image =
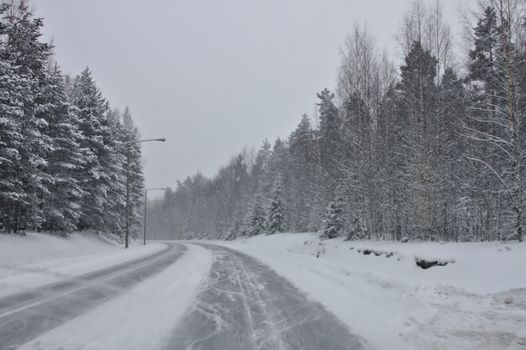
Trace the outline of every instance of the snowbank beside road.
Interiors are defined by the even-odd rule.
[[[164,245],[160,243],[151,243],[146,246],[138,245],[132,245],[130,249],[125,250],[119,245],[114,244],[95,235],[78,233],[63,237],[34,233],[30,233],[26,236],[0,235],[0,297],[19,292],[29,288],[33,288],[91,272],[103,268],[151,255],[163,249]]]
[[[115,245],[100,237],[93,234],[76,233],[64,237],[52,235],[36,233],[29,233],[25,236],[13,235],[0,235],[0,265],[10,264],[23,265],[33,264],[48,260],[78,256],[95,252],[98,253],[116,249]]]
[[[259,246],[266,249],[274,249],[314,257],[319,256],[319,259],[340,265],[374,272],[397,280],[420,285],[425,284],[445,284],[478,293],[492,293],[517,288],[526,288],[526,243],[507,243],[495,242],[473,243],[455,243],[413,242],[404,243],[385,241],[352,241],[346,242],[340,239],[320,241],[316,234],[308,233],[306,234],[284,234],[256,237],[249,240],[239,241],[238,246]],[[416,265],[415,260],[420,258],[430,261],[434,260],[448,262],[447,266],[430,268],[425,270]],[[378,256],[374,253],[392,253],[388,258],[386,254]]]
[[[345,242],[341,239],[320,241],[315,234],[282,234],[270,236],[262,236],[223,244],[254,256],[269,265],[335,314],[351,328],[354,333],[364,336],[373,347],[379,349],[526,349],[526,243],[407,243],[364,241]],[[449,263],[424,270],[416,265],[416,259],[436,260]]]
[[[109,349],[148,350],[169,348],[173,332],[178,322],[184,314],[192,305],[202,283],[206,279],[212,260],[211,254],[204,248],[194,245],[187,245],[188,249],[185,254],[166,269],[158,274],[146,280],[119,297],[109,301],[51,331],[40,336],[20,348],[25,350],[44,349],[85,349],[94,350]]]

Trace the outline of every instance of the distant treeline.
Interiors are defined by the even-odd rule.
[[[228,239],[265,233],[319,231],[323,238],[342,236],[349,238],[452,240],[522,239],[525,221],[523,214],[525,206],[526,90],[526,49],[525,2],[521,0],[486,0],[466,26],[465,38],[453,37],[439,1],[431,5],[421,0],[414,1],[402,20],[398,40],[405,59],[397,70],[388,56],[376,50],[374,41],[364,27],[357,26],[345,42],[339,74],[339,83],[334,93],[326,89],[319,93],[318,111],[315,116],[304,116],[286,141],[278,139],[272,146],[266,141],[255,155],[245,152],[237,156],[211,180],[198,174],[181,182],[161,200],[152,202],[150,231],[165,237],[200,237]],[[460,51],[453,46],[463,39],[465,43]]]
[[[22,233],[26,230],[65,232],[88,229],[107,232],[119,236],[123,234],[127,215],[133,232],[137,229],[142,196],[143,180],[140,148],[133,142],[138,140],[139,134],[127,108],[123,115],[117,110],[110,110],[108,101],[103,98],[94,81],[91,72],[87,69],[75,78],[64,76],[53,59],[53,47],[40,40],[43,19],[33,17],[25,1],[1,1],[0,18],[0,232],[13,233]],[[131,204],[126,208],[127,194]]]

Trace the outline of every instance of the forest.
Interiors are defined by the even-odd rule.
[[[396,38],[404,59],[397,65],[396,60],[378,49],[374,38],[365,25],[357,24],[343,45],[337,84],[333,90],[319,89],[316,114],[302,116],[296,129],[285,139],[264,142],[257,151],[243,150],[210,179],[198,173],[181,181],[162,198],[152,202],[148,211],[150,225],[148,229],[159,238],[186,238],[230,239],[282,232],[319,232],[321,238],[408,240],[461,241],[522,240],[524,235],[526,122],[526,41],[525,2],[521,0],[486,0],[463,16],[463,34],[454,34],[439,2],[415,0],[408,6]]]
[[[98,88],[91,71],[87,68],[77,76],[64,75],[54,58],[53,45],[41,41],[43,19],[34,17],[26,1],[2,1],[0,13],[0,232],[22,234],[26,231],[42,231],[63,234],[79,230],[89,230],[125,240],[127,231],[133,238],[140,228],[142,206],[143,180],[139,134],[127,107],[123,113],[111,107]]]

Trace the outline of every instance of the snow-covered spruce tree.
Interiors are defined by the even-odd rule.
[[[22,125],[24,113],[23,108],[23,95],[25,91],[25,86],[21,85],[21,79],[17,72],[6,58],[6,45],[4,41],[0,41],[0,180],[0,228],[9,233],[17,230],[17,210],[22,206],[24,199],[24,193],[21,174],[22,170],[20,162],[21,156],[20,152],[23,142]],[[4,37],[7,31],[7,27],[4,21],[0,21],[0,36]],[[4,16],[7,6],[0,7],[0,16]]]
[[[364,229],[364,226],[360,217],[356,215],[353,219],[346,237],[345,240],[347,241],[355,239],[363,239],[367,238],[367,235]]]
[[[319,223],[311,223],[309,220],[311,217],[310,213],[312,209],[319,201],[320,196],[319,175],[319,167],[318,163],[319,155],[317,148],[318,144],[308,116],[303,115],[301,120],[297,127],[291,134],[289,138],[290,169],[279,169],[283,172],[290,172],[291,176],[289,190],[291,199],[290,213],[288,219],[290,223],[291,229],[297,232],[306,232],[313,227],[320,227]]]
[[[524,61],[522,51],[524,30],[523,30],[525,3],[519,0],[499,1],[491,0],[474,31],[474,48],[470,54],[471,61],[469,78],[472,88],[473,104],[469,122],[466,126],[468,141],[475,145],[473,154],[467,157],[472,163],[479,163],[480,171],[486,175],[487,190],[491,188],[487,202],[490,210],[496,203],[497,209],[485,211],[489,215],[484,235],[489,238],[491,232],[504,232],[504,237],[512,237],[519,240],[523,240],[524,185],[522,175],[522,165],[525,156],[521,136],[521,125],[524,119],[524,86],[520,83],[521,71]],[[497,213],[509,213],[513,220],[506,219],[508,215],[501,216]],[[496,223],[492,228],[491,222]]]
[[[81,214],[79,224],[79,229],[87,229],[102,230],[104,226],[105,204],[108,184],[111,180],[103,164],[102,159],[109,151],[105,143],[108,133],[106,120],[108,112],[108,104],[96,86],[90,70],[86,68],[75,80],[72,95],[72,102],[78,114],[79,124],[79,129],[82,135],[80,145],[83,155],[84,163],[81,171],[84,175],[80,183],[81,187],[86,193],[81,202]]]
[[[52,179],[45,172],[47,164],[46,157],[52,146],[52,142],[48,135],[48,107],[44,102],[46,98],[44,88],[46,84],[48,59],[51,53],[50,46],[39,41],[43,23],[42,19],[33,17],[25,1],[21,1],[17,4],[8,5],[17,9],[8,8],[7,15],[2,19],[6,25],[3,42],[2,59],[9,63],[16,71],[19,80],[15,83],[21,91],[21,106],[22,112],[19,116],[21,139],[22,143],[18,149],[19,157],[18,164],[21,170],[17,175],[22,183],[23,195],[16,203],[11,214],[13,230],[17,231],[28,227],[39,229],[43,220],[41,203],[43,195],[47,193]]]
[[[261,147],[258,151],[255,157],[254,163],[250,170],[250,187],[252,192],[269,193],[271,188],[271,175],[269,171],[269,163],[271,155],[271,144],[265,139]]]
[[[497,92],[499,76],[498,67],[496,62],[499,42],[499,28],[496,10],[491,6],[487,6],[479,18],[473,34],[473,46],[469,53],[469,70],[467,78],[469,97],[469,111],[476,119],[468,118],[464,124],[464,132],[469,149],[465,157],[482,160],[493,167],[500,165],[500,156],[491,143],[479,140],[476,134],[481,133],[488,135],[494,134],[497,126],[489,121],[498,121],[496,105],[499,99]],[[465,232],[466,235],[475,239],[487,240],[494,231],[500,239],[502,220],[494,220],[505,205],[506,199],[499,180],[483,162],[475,161],[467,162],[466,166],[470,168],[469,186],[472,190],[471,197],[474,205],[468,208],[469,212],[473,212],[472,218],[481,218],[469,226],[478,229],[474,232]],[[501,189],[497,195],[495,189]]]
[[[452,68],[446,68],[438,88],[438,97],[436,105],[437,122],[436,171],[435,181],[437,186],[436,199],[437,222],[438,228],[436,232],[439,238],[445,240],[457,240],[466,229],[464,224],[465,218],[463,208],[466,208],[464,198],[473,196],[472,188],[464,185],[474,178],[473,174],[468,173],[467,168],[462,160],[465,150],[465,143],[461,135],[463,122],[466,118],[466,95],[462,80]]]
[[[275,182],[270,201],[268,212],[269,216],[268,221],[268,229],[270,234],[280,233],[283,232],[284,214],[282,203],[282,181],[281,176],[278,176]]]
[[[341,178],[344,165],[344,160],[345,156],[344,149],[344,143],[341,137],[341,130],[342,124],[339,116],[339,112],[333,101],[335,95],[327,89],[323,89],[317,96],[319,100],[317,105],[319,110],[319,154],[320,158],[319,163],[322,172],[324,192],[322,197],[326,200],[332,196],[335,190],[337,181]]]
[[[402,196],[405,195],[406,189],[404,180],[405,174],[404,162],[405,158],[403,144],[400,142],[407,126],[406,118],[399,114],[399,94],[394,84],[391,84],[382,99],[379,112],[377,140],[379,169],[380,179],[380,209],[382,214],[384,234],[389,234],[392,240],[402,240],[402,220],[403,208],[405,204]],[[350,214],[351,220],[348,229],[352,231],[352,224],[356,216],[352,211]]]
[[[24,203],[25,192],[24,192],[21,174],[23,170],[20,165],[21,156],[20,151],[23,140],[21,126],[23,111],[20,103],[22,99],[21,92],[16,83],[18,78],[9,64],[2,61],[0,65],[0,173],[0,227],[7,232],[17,231],[18,221],[19,217],[17,213]]]
[[[130,231],[133,238],[137,237],[141,224],[143,204],[142,201],[144,194],[144,178],[142,166],[142,157],[140,144],[136,142],[140,139],[139,130],[135,125],[128,107],[126,107],[122,119],[122,126],[124,138],[124,143],[128,145],[125,156],[129,157],[124,165],[125,167],[129,167],[128,180],[129,197],[130,207],[126,214],[129,218]],[[128,171],[124,168],[124,172]]]
[[[262,204],[262,198],[260,195],[256,195],[253,199],[249,206],[247,213],[246,213],[242,230],[243,234],[250,237],[255,236],[264,232],[265,230],[265,219],[266,215],[265,210]]]
[[[42,206],[44,220],[43,229],[47,231],[57,231],[68,232],[76,230],[77,225],[80,214],[80,201],[85,193],[80,186],[81,176],[80,171],[84,164],[83,155],[79,145],[82,136],[79,131],[77,115],[67,100],[64,87],[64,79],[56,64],[49,73],[49,78],[44,88],[47,108],[46,114],[49,127],[49,136],[52,142],[52,147],[46,158],[47,162],[46,173],[52,178],[52,183],[47,193],[43,195]]]
[[[240,234],[241,229],[239,221],[235,220],[232,225],[232,226],[228,231],[225,236],[225,240],[233,240],[239,237],[239,232]]]
[[[327,207],[325,215],[324,226],[320,236],[321,239],[332,239],[340,236],[342,228],[342,209],[340,201],[331,201]]]
[[[406,188],[411,190],[404,199],[406,200],[404,219],[409,224],[406,228],[409,234],[424,239],[428,239],[437,234],[437,213],[434,209],[436,205],[437,182],[435,178],[437,174],[436,167],[436,135],[437,116],[435,112],[437,92],[436,94],[435,78],[437,61],[429,52],[424,50],[420,42],[414,42],[411,50],[405,59],[405,63],[401,68],[401,74],[402,78],[399,84],[401,107],[400,114],[405,115],[409,127],[405,130],[402,141],[405,148]]]
[[[99,161],[104,172],[99,180],[104,192],[104,200],[103,204],[105,213],[102,222],[102,226],[96,229],[109,233],[119,238],[124,242],[126,227],[126,190],[127,168],[126,157],[128,149],[126,144],[127,138],[127,134],[121,123],[121,113],[116,109],[107,112],[106,117],[101,120],[103,127],[104,153],[99,153]],[[131,201],[129,208],[132,208]],[[130,224],[130,232],[132,227]]]

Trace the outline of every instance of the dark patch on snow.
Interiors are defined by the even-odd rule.
[[[370,249],[364,249],[363,251],[359,249],[357,249],[358,254],[359,253],[361,253],[364,255],[369,255],[373,254],[376,256],[380,256],[384,255],[387,258],[389,258],[398,253],[394,252],[388,251],[381,251]],[[353,250],[353,247],[351,247],[350,250]]]
[[[447,263],[452,263],[455,261],[435,260],[428,260],[420,258],[415,258],[416,265],[423,269],[428,269],[435,266],[445,266],[449,264]]]

